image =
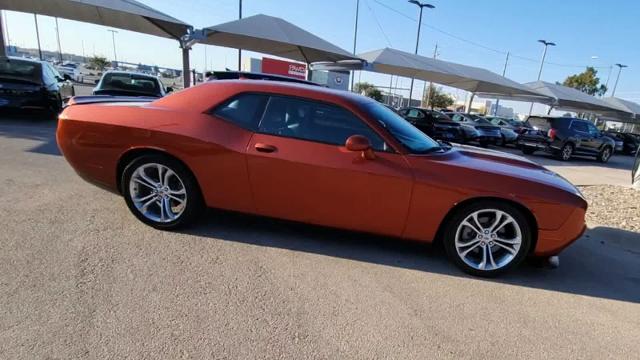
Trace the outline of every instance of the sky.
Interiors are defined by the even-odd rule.
[[[536,40],[543,39],[555,42],[557,46],[549,48],[541,79],[550,82],[563,81],[567,76],[583,71],[586,66],[596,66],[601,81],[613,88],[619,69],[612,64],[621,63],[630,66],[622,71],[615,96],[640,103],[640,24],[637,20],[640,9],[640,0],[548,0],[526,1],[500,0],[430,0],[436,9],[424,9],[418,54],[432,57],[437,43],[439,59],[483,68],[502,74],[507,51],[511,54],[505,76],[522,83],[537,80],[543,46]],[[351,52],[353,48],[356,0],[243,0],[243,17],[261,13],[283,18]],[[412,53],[415,49],[418,20],[418,7],[403,0],[360,0],[356,53],[391,47]],[[115,37],[118,60],[177,68],[181,68],[181,54],[176,41],[119,29]],[[234,20],[238,18],[238,0],[138,0],[158,10],[199,28]],[[59,19],[62,52],[91,55],[96,54],[114,58],[111,34],[106,27]],[[237,68],[237,50],[207,45],[196,45],[191,53],[191,65],[199,70]],[[37,48],[33,15],[6,11],[5,20],[10,45]],[[42,49],[55,51],[57,47],[54,18],[38,16]],[[356,80],[368,81],[380,86],[389,86],[390,76],[363,72]],[[502,102],[520,111],[529,106],[512,102]],[[446,89],[459,99],[464,99],[469,93]],[[408,88],[410,79],[399,79],[398,86]],[[417,80],[414,93],[420,94],[424,84]],[[536,110],[544,111],[541,105]]]

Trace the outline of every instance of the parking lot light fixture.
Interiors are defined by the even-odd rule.
[[[409,3],[413,4],[419,7],[419,20],[418,25],[416,42],[414,54],[418,53],[420,35],[422,19],[423,9],[425,8],[434,9],[435,6],[427,3],[423,3],[419,1],[415,0],[409,0]],[[411,82],[409,96],[409,101],[408,106],[411,106],[412,93],[414,84],[414,78],[411,78]]]
[[[620,68],[619,69],[619,70],[614,87],[612,91],[612,95],[610,96],[614,97],[615,95],[615,94],[619,80],[622,69],[628,67],[627,65],[623,65],[623,64],[618,63],[614,65]]]
[[[537,80],[540,80],[544,64],[546,58],[547,50],[549,46],[555,46],[557,45],[553,42],[541,39],[542,40],[538,40],[538,42],[543,44],[544,48],[540,66],[537,78]],[[529,116],[530,114],[531,116],[534,103],[532,102],[530,106]]]

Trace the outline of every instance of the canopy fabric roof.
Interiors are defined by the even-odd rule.
[[[368,62],[364,69],[372,71],[419,79],[457,88],[472,92],[479,96],[497,98],[519,97],[523,100],[536,101],[544,100],[549,101],[550,99],[534,90],[500,75],[484,69],[444,61],[425,57],[389,48],[376,50],[357,55]]]
[[[603,99],[606,102],[612,105],[623,109],[629,113],[631,113],[635,119],[640,120],[640,104],[626,100],[614,97],[608,97]]]
[[[547,104],[559,109],[580,112],[591,112],[603,115],[617,117],[629,117],[631,113],[618,105],[607,102],[573,88],[567,87],[562,85],[550,83],[542,81],[538,81],[524,84],[538,92],[547,95],[554,100]]]
[[[280,18],[260,14],[214,26],[203,29],[205,37],[199,41],[201,43],[248,50],[277,56],[307,63],[311,63],[319,61],[336,61],[358,59],[354,55],[299,27]]]
[[[134,0],[0,0],[0,9],[39,14],[101,25],[179,40],[186,33],[191,26],[181,21]]]

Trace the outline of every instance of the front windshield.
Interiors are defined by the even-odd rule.
[[[368,102],[362,105],[362,109],[371,117],[377,120],[388,130],[391,135],[406,147],[412,154],[424,154],[441,149],[438,143],[429,137],[412,125],[399,115],[386,107],[382,104],[375,102]]]
[[[490,125],[492,125],[491,122],[477,115],[469,114],[468,116],[473,119],[476,123]]]
[[[513,126],[523,126],[524,124],[524,122],[518,120],[512,119],[508,119],[507,122],[511,124]]]

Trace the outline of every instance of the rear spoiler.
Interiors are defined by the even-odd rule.
[[[87,96],[75,96],[70,98],[66,103],[64,107],[75,105],[91,104],[102,103],[125,103],[129,102],[134,103],[146,102],[150,102],[154,101],[158,99],[157,97],[147,97],[125,96],[99,95],[89,95]]]

